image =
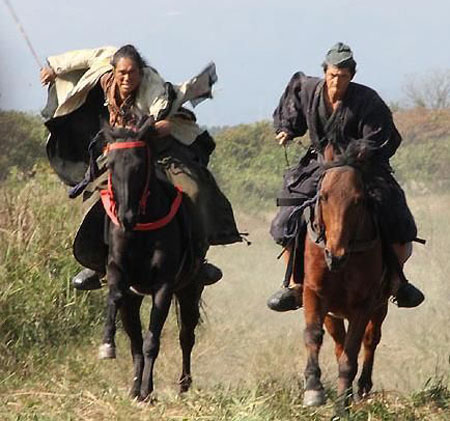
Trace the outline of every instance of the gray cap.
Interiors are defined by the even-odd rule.
[[[341,43],[343,42],[338,42],[327,52],[324,63],[333,66],[340,68],[356,67],[356,63],[353,57],[353,53],[351,49],[348,45]]]

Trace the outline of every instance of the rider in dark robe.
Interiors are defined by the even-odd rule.
[[[323,169],[319,162],[327,145],[332,145],[336,151],[344,151],[349,143],[359,139],[362,153],[370,150],[371,175],[367,189],[370,201],[378,218],[383,239],[393,250],[401,267],[411,254],[411,243],[417,236],[416,224],[406,202],[404,193],[393,176],[389,161],[401,143],[401,137],[394,124],[390,109],[373,89],[350,81],[357,71],[351,48],[339,42],[329,50],[323,64],[324,78],[310,77],[300,72],[294,74],[287,86],[273,115],[278,142],[283,145],[295,137],[303,136],[309,130],[311,145],[296,167],[285,173],[282,194],[283,198],[297,198],[299,203],[315,197]],[[285,281],[284,287],[268,299],[268,307],[276,311],[283,311],[296,309],[302,306],[302,274]],[[399,307],[415,307],[423,301],[423,294],[402,276],[393,276],[391,290]],[[271,224],[271,234],[277,243],[287,248],[288,256],[292,251],[292,245],[289,219],[295,206],[282,206]],[[306,231],[304,225],[300,230],[301,236],[298,258],[303,259],[304,236]]]
[[[107,177],[101,145],[96,145],[97,135],[105,121],[113,127],[132,128],[136,123],[135,119],[137,114],[151,116],[155,121],[155,129],[159,139],[157,150],[161,172],[174,184],[180,185],[185,193],[191,218],[193,251],[195,256],[204,256],[209,246],[231,244],[243,240],[237,230],[231,206],[206,167],[215,144],[208,132],[198,126],[194,114],[181,106],[188,100],[194,105],[211,96],[211,88],[217,79],[214,64],[210,64],[203,72],[181,85],[174,85],[163,80],[156,70],[148,66],[134,47],[129,45],[117,49],[112,47],[75,51],[48,58],[49,66],[41,70],[41,82],[49,85],[49,97],[47,105],[43,112],[45,123],[50,132],[47,149],[50,164],[62,180],[73,188],[70,193],[73,198],[82,193],[88,210],[75,239],[73,251],[76,259],[86,268],[73,278],[73,285],[78,289],[87,290],[101,287],[100,279],[105,273],[107,246],[104,241],[104,226],[105,214],[99,200],[99,189],[103,187]],[[205,261],[200,269],[199,278],[206,284],[214,283],[222,277],[220,269]],[[93,174],[94,166],[98,174]]]

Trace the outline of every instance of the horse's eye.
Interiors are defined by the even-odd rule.
[[[360,206],[362,203],[363,202],[362,197],[356,197],[354,200],[354,205],[356,206]]]
[[[326,202],[328,197],[326,193],[321,193],[319,196],[319,200],[323,202]]]

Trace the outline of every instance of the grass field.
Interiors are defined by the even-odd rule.
[[[31,229],[29,225],[38,224],[53,205],[49,198],[63,193],[51,180],[44,191],[36,184],[15,201],[10,201],[10,208],[23,210],[21,220],[8,215],[4,204],[0,210],[1,234],[0,289],[0,327],[5,336],[1,341],[0,372],[0,420],[314,420],[331,419],[337,372],[330,338],[326,335],[321,356],[321,365],[329,399],[326,406],[317,410],[302,408],[302,372],[306,361],[302,337],[303,323],[301,310],[287,314],[278,314],[266,309],[266,298],[279,287],[283,274],[283,264],[275,259],[279,251],[267,234],[271,214],[255,216],[238,215],[240,230],[250,231],[251,247],[243,244],[210,249],[209,259],[223,269],[225,276],[221,282],[206,289],[204,296],[204,322],[199,328],[193,356],[193,389],[182,398],[177,395],[177,380],[181,364],[175,315],[171,314],[163,332],[161,352],[156,365],[156,401],[153,405],[133,403],[127,396],[132,374],[127,338],[122,330],[118,334],[118,359],[109,361],[97,361],[96,352],[101,339],[98,315],[102,315],[104,290],[83,294],[72,292],[68,287],[69,276],[78,268],[70,259],[70,242],[66,235],[77,225],[68,216],[79,217],[79,211],[68,207],[51,215],[51,226]],[[450,338],[449,284],[446,275],[450,272],[448,212],[450,200],[449,194],[413,197],[410,204],[419,226],[420,236],[428,240],[426,246],[416,246],[414,254],[406,268],[407,277],[425,292],[427,300],[418,309],[399,309],[391,304],[377,353],[374,374],[374,392],[367,401],[353,405],[351,420],[450,420],[449,374]],[[143,310],[144,320],[148,320],[148,304]],[[38,199],[29,193],[38,189]]]

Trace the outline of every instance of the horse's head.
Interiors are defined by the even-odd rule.
[[[154,135],[152,119],[148,119],[139,124],[136,129],[104,127],[104,133],[108,144],[106,148],[107,158],[107,166],[110,173],[108,187],[115,204],[118,221],[125,230],[132,230],[136,224],[140,213],[144,212],[147,197],[149,193],[149,187],[153,172],[150,140]]]
[[[316,227],[325,233],[325,258],[328,268],[333,271],[341,269],[345,263],[351,251],[351,245],[361,234],[362,225],[367,214],[365,204],[365,191],[361,169],[360,151],[352,145],[343,154],[337,155],[328,147],[324,154],[324,174],[320,186],[314,221]]]

